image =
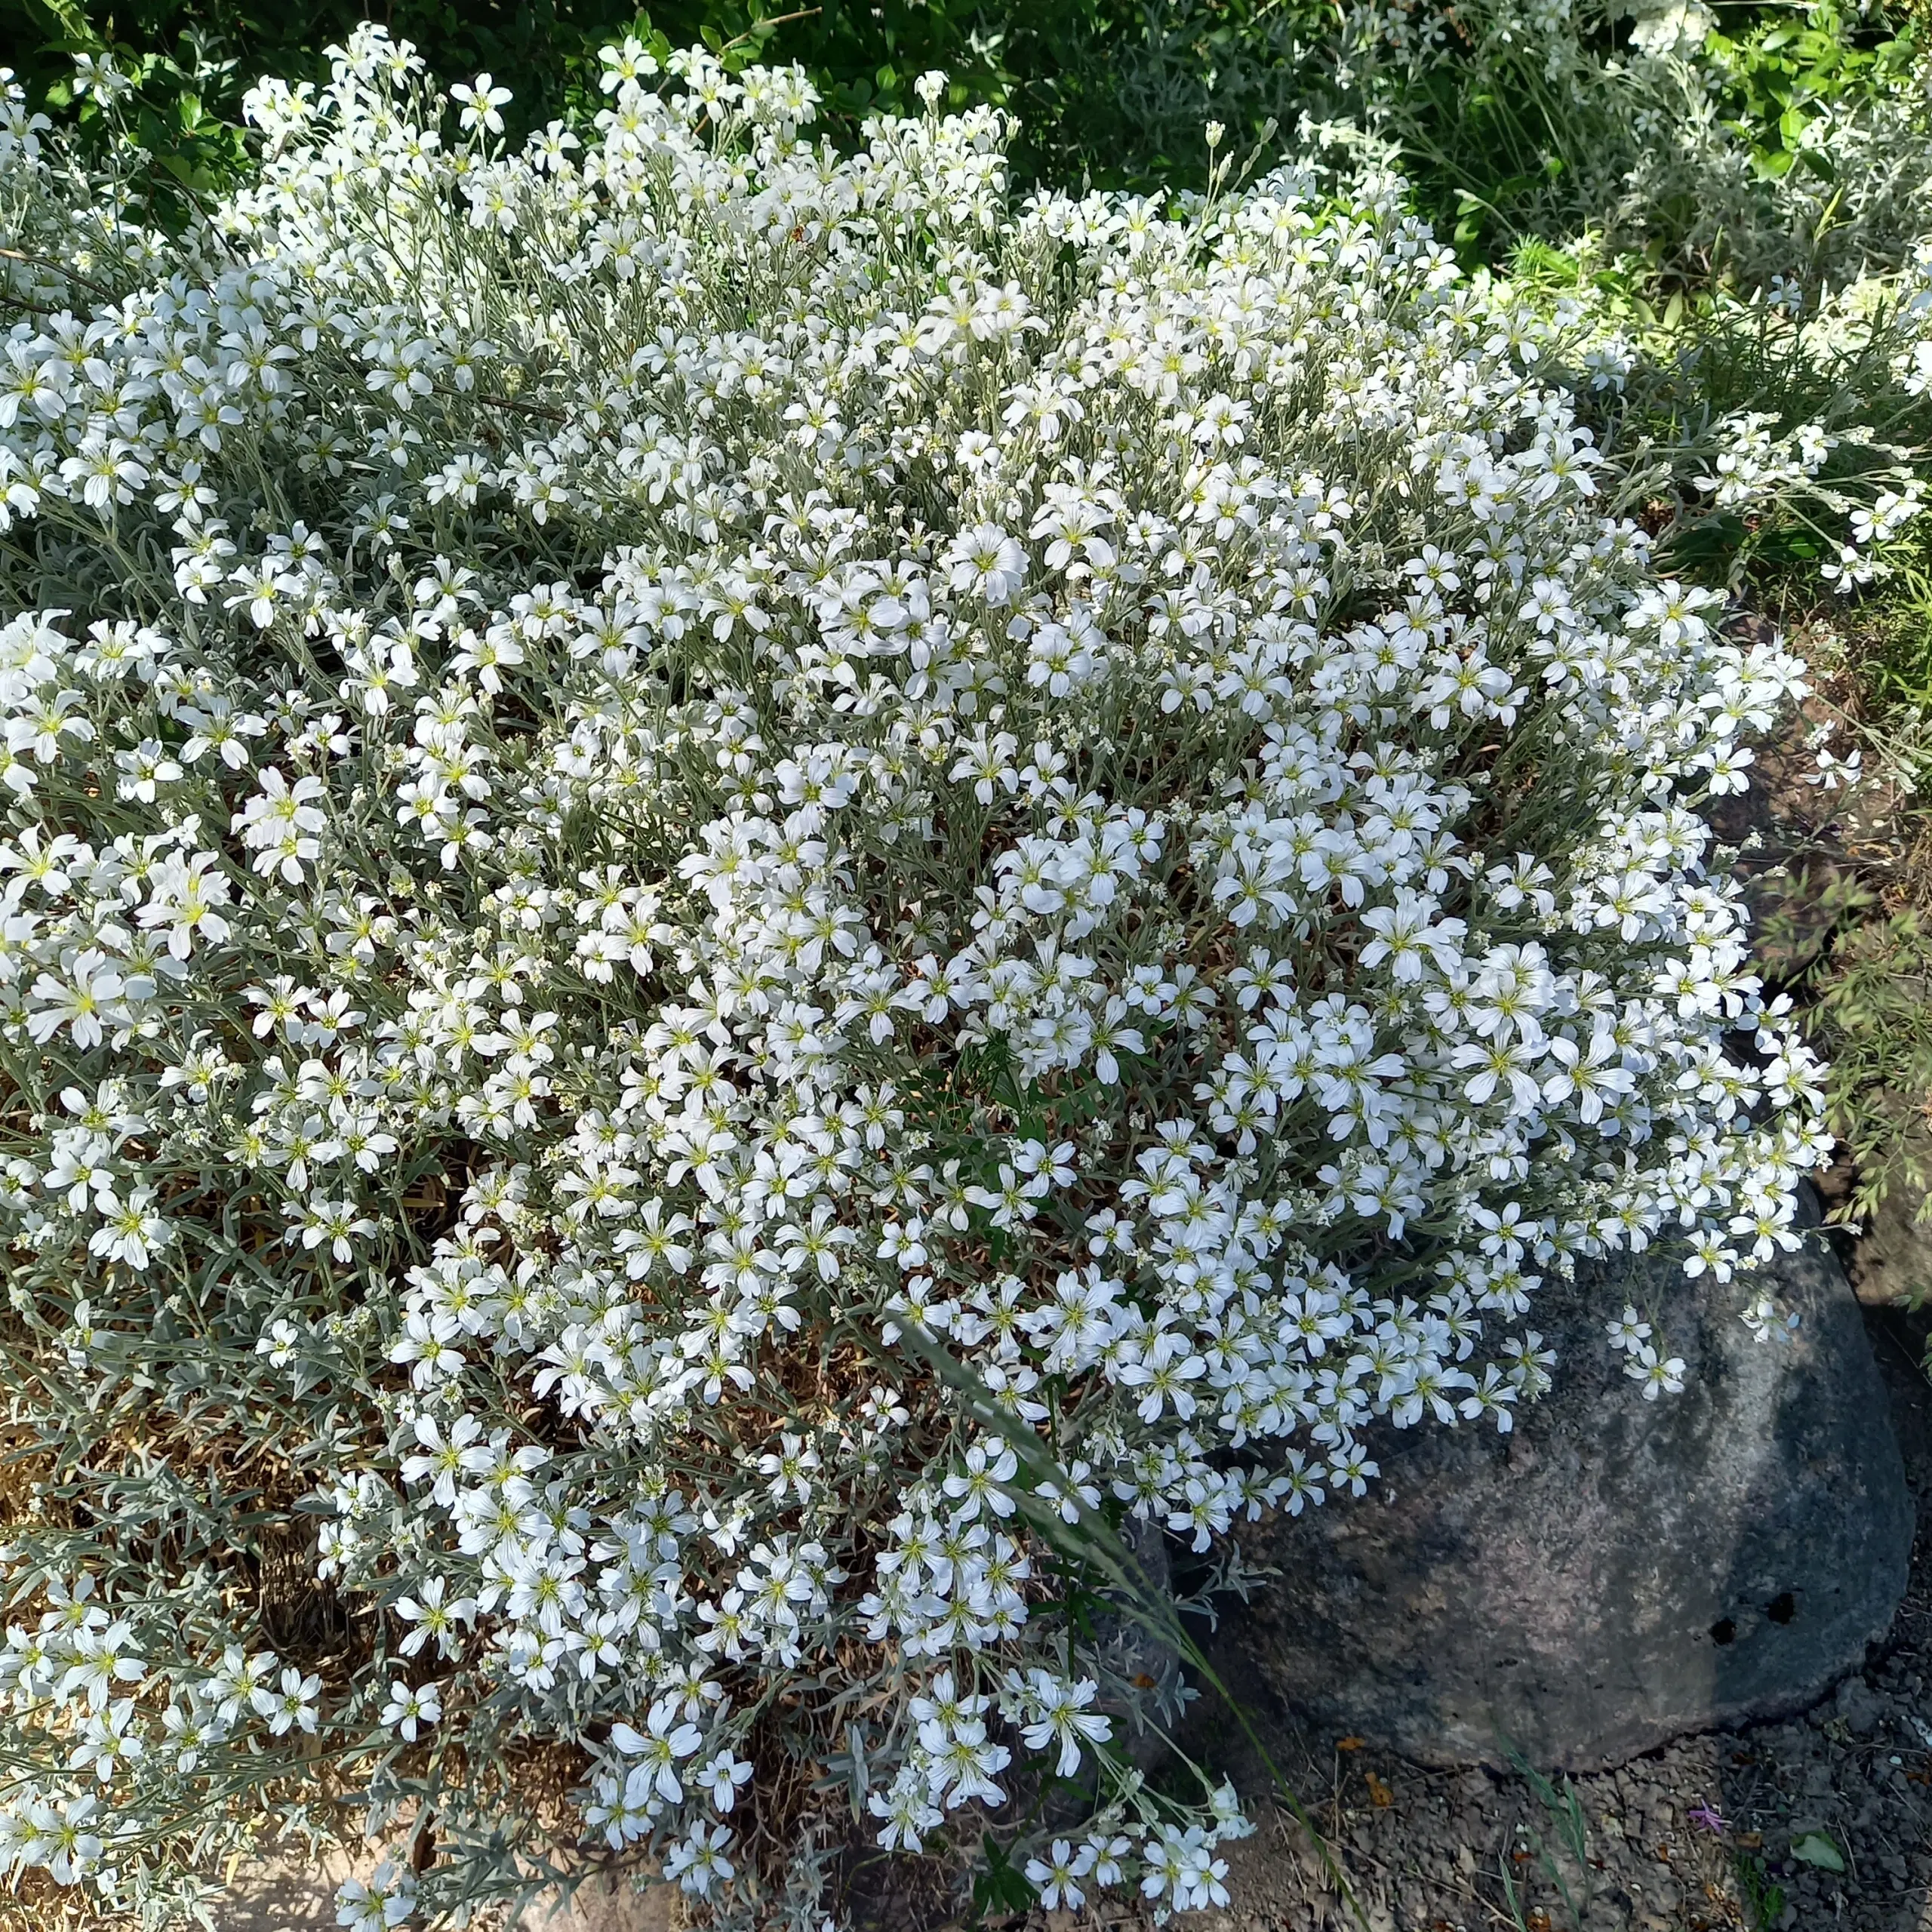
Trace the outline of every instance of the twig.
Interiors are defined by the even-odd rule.
[[[489,408],[499,408],[527,414],[542,420],[561,425],[570,420],[565,413],[511,398],[475,392],[463,392],[439,386],[438,393],[451,399],[463,397]]]
[[[512,398],[479,394],[477,399],[486,405],[505,408],[529,415],[542,420],[560,425],[566,423],[569,419],[565,413]]]
[[[811,7],[798,10],[789,14],[756,20],[743,32],[724,43],[720,51],[726,51],[744,42],[761,38],[764,32],[780,26],[816,16],[823,11],[821,7]]]
[[[87,276],[54,260],[26,251],[0,247],[0,257],[32,266],[48,269],[85,288],[104,301],[111,301],[115,299],[111,291]]]

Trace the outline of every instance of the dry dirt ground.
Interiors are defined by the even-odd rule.
[[[336,1926],[335,1888],[354,1872],[367,1873],[374,1855],[358,1860],[339,1853],[319,1866],[272,1860],[240,1873],[217,1921],[216,1932],[303,1932]],[[663,1886],[642,1892],[581,1890],[571,1902],[540,1901],[509,1924],[491,1928],[491,1932],[672,1932],[682,1915],[674,1915],[672,1894]]]

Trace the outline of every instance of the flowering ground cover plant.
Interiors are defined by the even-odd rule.
[[[0,404],[5,1160],[12,1479],[0,1832],[17,1872],[165,1921],[269,1827],[386,1835],[393,1857],[341,1899],[352,1927],[441,1918],[590,1859],[661,1869],[720,1922],[821,1922],[849,1846],[986,1866],[985,1897],[1059,1905],[1135,1887],[1162,1912],[1220,1899],[1231,1793],[1142,1775],[1128,1746],[1162,1715],[1124,1660],[1118,1525],[1211,1556],[1239,1518],[1365,1490],[1383,1426],[1501,1426],[1547,1382],[1534,1294],[1586,1258],[1666,1243],[1769,1334],[1778,1313],[1747,1272],[1791,1234],[1792,1186],[1822,1150],[1813,1062],[1746,969],[1742,909],[1696,806],[1746,781],[1747,736],[1792,691],[1795,661],[1721,636],[1713,597],[1657,576],[1643,531],[1599,500],[1598,453],[1539,371],[1557,325],[1467,284],[1388,181],[1334,202],[1294,169],[1183,204],[1005,194],[997,114],[878,122],[848,158],[811,145],[801,77],[614,49],[595,144],[558,129],[504,154],[490,80],[433,97],[408,50],[368,29],[319,94],[264,85],[261,180],[165,244],[84,213],[42,130],[17,109],[5,158],[23,202]],[[1625,1310],[1622,1284],[1604,1309],[1647,1395],[1675,1385],[1667,1306]]]

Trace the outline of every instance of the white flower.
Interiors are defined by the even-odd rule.
[[[184,1776],[196,1770],[203,1752],[219,1745],[226,1739],[226,1726],[198,1702],[188,1706],[171,1703],[162,1714],[169,1746],[174,1753],[174,1768]]]
[[[337,1925],[348,1929],[348,1932],[386,1932],[406,1922],[414,1913],[417,1887],[414,1874],[386,1857],[367,1879],[350,1878],[337,1888],[335,1896]]]
[[[1641,1385],[1644,1399],[1654,1401],[1660,1392],[1675,1394],[1681,1392],[1686,1366],[1682,1358],[1662,1356],[1655,1347],[1647,1342],[1635,1349],[1626,1364],[1626,1374]]]
[[[103,1038],[105,1024],[118,1024],[127,1015],[121,998],[128,984],[118,968],[97,949],[89,948],[75,955],[62,977],[44,973],[35,980],[31,996],[41,1004],[28,1017],[27,1031],[36,1042],[45,1045],[63,1026],[70,1030],[75,1044],[82,1049],[97,1046]]]
[[[297,1727],[305,1733],[316,1731],[318,1715],[317,1703],[321,1687],[319,1675],[305,1675],[297,1669],[284,1668],[278,1688],[263,1684],[252,1692],[251,1701],[256,1712],[268,1720],[271,1734],[281,1737]]]
[[[152,1187],[137,1186],[130,1190],[124,1201],[112,1188],[103,1187],[96,1194],[94,1205],[103,1223],[88,1236],[88,1251],[105,1260],[137,1269],[146,1268],[157,1251],[172,1244],[175,1231],[172,1223],[152,1207],[155,1192]]]
[[[415,1742],[421,1727],[435,1724],[442,1715],[439,1689],[434,1681],[413,1687],[400,1680],[392,1682],[379,1721],[385,1726],[395,1729],[405,1741]]]
[[[1043,1669],[1033,1672],[1027,1708],[1028,1721],[1022,1734],[1030,1749],[1042,1752],[1057,1746],[1057,1774],[1065,1778],[1075,1775],[1082,1759],[1082,1742],[1104,1743],[1112,1736],[1111,1719],[1090,1709],[1098,1697],[1099,1686],[1090,1679],[1066,1684]]]
[[[491,75],[486,72],[478,75],[473,85],[457,83],[450,88],[451,98],[460,104],[460,125],[466,132],[480,128],[489,134],[501,134],[504,125],[499,109],[512,97],[510,90],[496,86]]]
[[[1635,1307],[1626,1305],[1621,1315],[1607,1324],[1607,1331],[1613,1347],[1635,1355],[1651,1337],[1652,1331],[1650,1324],[1641,1319]]]
[[[402,1597],[395,1605],[397,1614],[412,1626],[398,1646],[403,1656],[415,1656],[432,1635],[437,1641],[440,1656],[454,1657],[460,1643],[460,1626],[466,1627],[474,1620],[478,1607],[474,1599],[463,1596],[446,1602],[448,1586],[445,1578],[433,1576],[420,1586],[416,1595]]]
[[[688,1836],[672,1844],[666,1854],[663,1869],[666,1880],[675,1880],[685,1892],[702,1897],[709,1897],[717,1883],[731,1879],[735,1868],[723,1853],[734,1836],[731,1829],[719,1823],[709,1826],[701,1822],[693,1826]]]
[[[105,1854],[104,1840],[99,1832],[91,1829],[98,1811],[98,1801],[90,1795],[65,1800],[58,1807],[37,1806],[30,1815],[45,1845],[38,1861],[45,1863],[51,1878],[63,1887],[77,1884],[98,1866]]]
[[[134,82],[117,66],[111,54],[80,52],[72,55],[75,72],[72,85],[77,97],[91,93],[106,103],[131,89]]]
[[[1804,775],[1804,783],[1827,789],[1855,787],[1863,780],[1862,748],[1854,747],[1848,756],[1840,758],[1826,746],[1820,745],[1814,753],[1815,770]]]
[[[736,1758],[728,1751],[719,1752],[696,1774],[695,1781],[719,1812],[732,1810],[739,1789],[750,1781],[755,1769],[751,1762]]]
[[[682,1787],[675,1770],[676,1761],[695,1752],[703,1743],[703,1734],[691,1723],[680,1721],[675,1700],[668,1697],[658,1700],[651,1708],[643,1732],[622,1721],[612,1726],[611,1740],[620,1751],[643,1761],[639,1767],[654,1782],[657,1795],[664,1802],[675,1804],[682,1798]]]
[[[1045,1857],[1029,1857],[1025,1868],[1026,1878],[1038,1890],[1039,1903],[1045,1909],[1075,1911],[1085,1902],[1086,1894],[1078,1882],[1094,1870],[1097,1854],[1091,1844],[1083,1844],[1076,1849],[1067,1839],[1054,1839]]]

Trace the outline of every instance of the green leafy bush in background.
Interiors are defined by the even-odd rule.
[[[321,78],[325,48],[368,14],[422,46],[435,70],[452,78],[485,70],[514,88],[506,126],[513,139],[556,116],[582,119],[595,93],[595,49],[633,30],[660,53],[700,41],[739,64],[757,57],[798,61],[823,95],[832,129],[851,140],[866,112],[911,112],[914,78],[937,67],[950,76],[949,106],[990,103],[1015,113],[1017,178],[1149,189],[1204,183],[1207,121],[1223,123],[1233,140],[1293,145],[1310,123],[1347,122],[1390,145],[1423,211],[1466,255],[1500,258],[1527,235],[1561,241],[1593,232],[1680,273],[1790,272],[1810,242],[1829,234],[1834,270],[1898,254],[1912,223],[1894,205],[1926,179],[1916,29],[1884,8],[1724,4],[1720,17],[1696,0],[1568,0],[1526,8],[1503,0],[1445,7],[1427,0],[665,0],[645,14],[616,0],[294,0],[285,8],[252,0],[0,0],[0,23],[32,96],[90,121],[99,106],[75,99],[71,56],[112,48],[133,80],[136,131],[169,178],[204,192],[241,165],[240,94],[260,74]]]
[[[795,7],[779,0],[667,0],[644,14],[623,0],[395,0],[386,5],[348,0],[295,0],[281,8],[251,0],[136,0],[133,5],[86,4],[85,0],[0,0],[0,31],[17,43],[14,63],[42,101],[60,108],[72,100],[71,54],[112,46],[137,81],[143,138],[181,177],[208,185],[238,161],[235,122],[243,89],[260,74],[320,76],[325,48],[368,14],[422,47],[438,72],[453,78],[486,70],[515,89],[506,123],[513,139],[554,116],[583,113],[595,92],[596,48],[633,30],[659,51],[700,42],[739,59],[781,58],[802,63],[821,92],[832,126],[851,135],[866,112],[915,112],[913,81],[936,67],[950,76],[950,106],[986,103],[1014,109],[1021,126],[1020,174],[1115,185],[1205,179],[1204,122],[1213,117],[1244,131],[1299,111],[1335,12],[1310,0],[1195,0],[1146,9],[1129,0],[829,1]]]

